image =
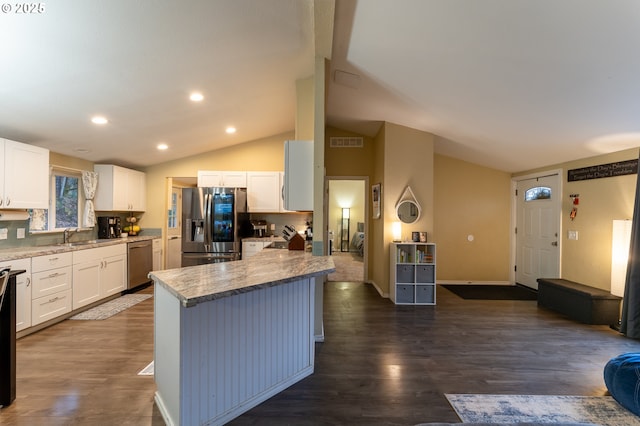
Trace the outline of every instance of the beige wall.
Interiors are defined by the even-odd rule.
[[[49,159],[49,164],[52,166],[56,166],[65,167],[78,170],[82,170],[93,171],[94,163],[92,162],[75,157],[68,156],[60,154],[54,152],[50,152]]]
[[[429,236],[429,240],[437,243],[437,282],[447,281],[478,282],[507,282],[510,278],[510,221],[511,201],[510,192],[511,178],[510,174],[441,155],[435,155],[434,168],[435,195],[434,200],[434,234]],[[473,235],[473,241],[468,241],[468,235]]]
[[[197,177],[197,170],[224,170],[271,171],[284,171],[284,141],[295,138],[293,131],[282,134],[230,147],[153,166],[146,169],[147,189],[147,210],[141,222],[141,226],[153,228],[163,228],[165,215],[167,207],[167,178],[174,177]]]
[[[376,257],[371,263],[379,263],[384,265],[384,269],[374,271],[373,282],[384,294],[389,295],[389,245],[392,241],[392,223],[398,220],[395,209],[396,204],[404,192],[406,187],[410,186],[422,210],[420,218],[415,224],[402,224],[402,238],[410,241],[411,231],[425,231],[432,235],[434,228],[434,211],[433,207],[434,193],[433,154],[434,138],[432,134],[390,123],[385,123],[381,131],[384,135],[384,178],[382,182],[382,208],[383,238],[373,242],[376,246],[381,245],[382,251],[377,248],[373,251]]]
[[[610,291],[612,223],[613,219],[630,219],[633,213],[637,175],[630,175],[572,182],[567,181],[567,170],[638,158],[638,149],[631,149],[615,153],[597,156],[551,166],[516,174],[524,175],[547,170],[561,169],[563,186],[562,191],[561,274],[563,278]],[[577,217],[572,221],[569,216],[573,205],[569,194],[580,194]],[[566,233],[570,230],[578,231],[578,240],[569,240]]]
[[[325,154],[326,176],[367,176],[372,177],[375,171],[375,159],[376,147],[373,139],[365,136],[335,128],[327,127],[326,131]],[[330,148],[330,137],[352,137],[354,136],[363,138],[363,148]]]

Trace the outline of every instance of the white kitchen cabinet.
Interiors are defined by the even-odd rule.
[[[243,188],[247,187],[247,173],[244,171],[201,171],[203,170],[197,172],[197,187],[230,187]]]
[[[118,244],[109,246],[82,250],[73,252],[73,310],[77,309],[124,290],[126,286],[126,244]]]
[[[0,166],[3,170],[0,174],[0,208],[15,209],[23,209],[32,208],[45,209],[49,208],[49,150],[42,148],[5,139],[0,139]]]
[[[284,172],[279,172],[279,192],[278,196],[279,200],[279,212],[284,213],[288,212],[292,212],[291,210],[287,210],[285,207],[284,196]]]
[[[152,270],[162,270],[162,240],[158,238],[152,240]]]
[[[145,173],[138,171],[114,165],[94,165],[94,171],[99,172],[98,184],[94,200],[95,210],[100,211],[130,211],[143,212],[146,208],[146,178]]]
[[[16,276],[16,331],[20,331],[31,326],[31,304],[32,300],[31,271],[31,258],[24,258],[26,259],[21,259],[0,263],[0,269],[6,267],[10,266],[12,270],[24,270],[25,272]]]
[[[285,141],[284,205],[285,209],[296,211],[313,211],[313,154],[314,146],[313,141]]]
[[[68,252],[50,255],[33,257],[31,265],[32,273],[32,327],[59,316],[70,312],[72,308],[72,302],[71,298],[72,290],[72,252]]]
[[[241,256],[243,260],[249,258],[253,256],[264,249],[264,247],[270,245],[271,241],[264,242],[262,241],[243,241],[242,244],[242,256]]]
[[[247,206],[249,212],[280,212],[280,172],[275,172],[247,172]]]

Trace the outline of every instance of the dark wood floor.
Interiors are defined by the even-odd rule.
[[[395,306],[387,299],[381,298],[370,284],[331,282],[325,286],[325,342],[317,344],[315,373],[233,421],[233,425],[410,425],[422,422],[459,422],[445,398],[444,393],[602,395],[606,393],[601,372],[608,359],[623,352],[640,351],[640,342],[623,337],[606,326],[581,325],[547,310],[538,309],[535,301],[481,301],[463,300],[443,288],[438,288],[438,306]],[[66,321],[19,340],[17,346],[17,399],[13,404],[0,410],[0,425],[164,425],[153,400],[155,387],[152,377],[136,375],[153,359],[153,301],[149,299],[109,319],[102,321]]]

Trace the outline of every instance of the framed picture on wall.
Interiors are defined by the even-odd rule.
[[[380,183],[372,185],[372,215],[373,219],[379,219],[381,214],[381,184]]]

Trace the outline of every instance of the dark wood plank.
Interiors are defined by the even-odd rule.
[[[315,373],[230,423],[236,425],[334,425],[341,424],[412,425],[422,422],[459,422],[443,394],[448,393],[603,395],[606,391],[602,377],[604,365],[610,358],[624,352],[640,351],[640,342],[623,337],[608,327],[581,324],[537,306],[535,301],[507,301],[463,300],[439,286],[436,306],[396,306],[382,297],[369,284],[333,282],[325,285],[325,342],[317,344]],[[17,341],[17,397],[13,404],[0,410],[0,423],[4,425],[82,425],[91,424],[164,425],[153,400],[155,388],[152,377],[136,376],[151,360],[153,355],[153,300],[149,299],[109,319],[102,321],[66,321]]]

